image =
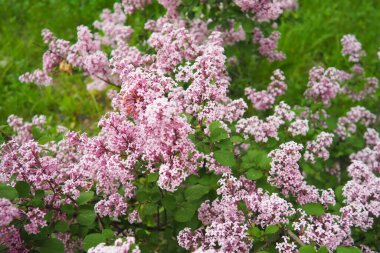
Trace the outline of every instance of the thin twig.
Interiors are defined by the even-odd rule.
[[[304,244],[298,236],[294,234],[291,230],[286,229],[286,233],[295,241],[301,246],[305,245]]]

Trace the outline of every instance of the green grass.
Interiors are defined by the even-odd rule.
[[[68,76],[63,74],[57,80],[54,86],[45,88],[40,88],[34,85],[22,84],[18,81],[18,76],[26,71],[30,71],[41,66],[41,57],[45,48],[40,36],[41,29],[48,28],[58,36],[73,41],[76,35],[76,26],[80,24],[90,25],[98,16],[103,8],[112,6],[112,0],[102,0],[0,0],[0,81],[0,125],[4,124],[9,114],[15,114],[28,119],[37,114],[45,114],[56,122],[77,129],[85,130],[93,125],[105,109],[108,103],[104,98],[104,94],[90,93],[86,91],[84,78],[79,75]],[[279,21],[279,29],[283,35],[280,41],[280,49],[287,54],[287,59],[283,62],[269,64],[266,60],[256,59],[246,66],[242,66],[240,70],[246,81],[243,85],[263,85],[267,84],[272,71],[277,68],[284,69],[290,88],[290,92],[285,99],[295,101],[300,99],[307,82],[309,69],[315,65],[334,66],[341,68],[348,68],[348,64],[341,55],[340,38],[345,34],[350,33],[355,34],[362,43],[368,55],[364,62],[368,75],[377,75],[380,71],[380,64],[375,54],[380,46],[380,10],[380,1],[376,0],[359,1],[355,0],[300,0],[300,9],[296,12],[287,14]],[[136,16],[132,21],[140,24],[141,30],[141,24]],[[238,53],[244,58],[244,49]],[[242,91],[232,91],[238,94]]]

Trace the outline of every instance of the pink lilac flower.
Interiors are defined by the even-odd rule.
[[[122,5],[126,14],[131,14],[136,10],[138,10],[142,9],[147,5],[151,3],[151,0],[122,0]]]
[[[284,94],[287,87],[284,81],[285,79],[283,72],[278,69],[273,72],[273,74],[271,77],[271,82],[268,86],[266,90],[261,91],[257,91],[253,88],[245,88],[245,93],[251,101],[254,108],[258,110],[266,110],[272,107],[275,101],[276,97]]]
[[[135,210],[131,212],[128,216],[128,222],[131,224],[137,223],[141,223],[142,221],[139,214],[137,210]]]
[[[285,59],[286,57],[284,53],[282,52],[277,51],[278,43],[278,42],[280,38],[280,33],[276,31],[271,33],[272,34],[268,37],[264,37],[264,35],[262,31],[258,28],[254,28],[253,33],[253,41],[254,43],[259,45],[259,50],[260,54],[266,57],[270,62],[277,61],[281,61]]]
[[[276,242],[276,246],[275,248],[279,251],[277,252],[284,253],[293,253],[298,252],[296,244],[290,240],[290,238],[286,236],[283,236],[281,237],[283,241],[281,242]]]
[[[281,0],[277,1],[263,0],[234,0],[234,3],[238,6],[245,12],[251,12],[255,14],[255,19],[260,22],[267,22],[275,20],[282,14],[284,10],[297,8],[297,0]]]
[[[34,83],[38,85],[45,86],[47,86],[51,84],[52,82],[52,78],[47,75],[46,73],[41,70],[35,70],[35,71],[31,73],[27,72],[19,77],[20,82],[27,83]]]
[[[285,103],[286,102],[281,101],[279,105],[275,106],[273,115],[269,116],[264,120],[259,119],[256,115],[249,118],[243,118],[238,121],[236,127],[236,132],[244,134],[244,138],[248,139],[251,136],[253,136],[256,142],[267,142],[269,137],[273,138],[278,139],[278,133],[279,129],[286,121],[290,121],[294,119],[295,115],[290,106]]]
[[[18,218],[20,215],[18,208],[14,207],[11,202],[7,199],[3,198],[0,198],[0,227],[6,226],[10,223],[11,223],[13,219]]]
[[[362,50],[362,46],[355,36],[356,35],[348,34],[342,37],[341,41],[343,49],[342,50],[342,55],[345,56],[349,56],[349,61],[352,62],[359,62],[361,58],[362,57],[366,55],[366,53]]]
[[[98,34],[94,35],[101,41],[102,44],[111,46],[114,48],[121,46],[128,42],[131,36],[133,31],[130,26],[125,26],[126,16],[123,10],[122,4],[125,10],[130,11],[131,9],[130,7],[137,7],[136,5],[132,6],[134,3],[136,4],[140,3],[141,5],[146,4],[141,0],[135,1],[129,5],[126,0],[124,0],[121,5],[120,3],[114,3],[114,10],[113,14],[109,9],[104,9],[100,16],[100,20],[93,23],[94,27],[101,31],[102,31],[102,35]]]
[[[28,251],[23,245],[23,241],[22,241],[19,229],[12,225],[13,226],[4,227],[0,228],[0,245],[5,245],[8,249],[8,253],[13,253],[28,252]]]
[[[339,82],[347,78],[345,73],[334,68],[329,68],[325,70],[323,67],[315,67],[310,70],[309,75],[308,89],[304,92],[306,96],[316,101],[321,101],[325,106],[329,105],[332,99],[334,99],[340,90],[340,86]]]
[[[347,112],[346,116],[340,117],[338,120],[338,125],[335,131],[335,132],[341,139],[345,139],[355,133],[357,129],[357,124],[359,123],[367,127],[375,121],[376,117],[376,116],[362,106],[355,106],[357,107],[352,107],[349,112]]]
[[[352,178],[343,188],[343,195],[346,199],[345,200],[346,206],[342,207],[340,210],[352,226],[358,227],[365,231],[373,226],[374,218],[380,217],[380,200],[378,187],[380,180],[373,172],[372,168],[361,161],[353,160],[351,165],[346,169]]]
[[[306,119],[297,119],[291,123],[288,129],[288,130],[291,134],[293,137],[299,135],[306,135],[309,130],[308,120]]]
[[[367,128],[367,130],[364,134],[364,138],[367,146],[376,146],[379,142],[380,144],[380,138],[379,134],[375,129],[371,128]]]
[[[326,206],[328,204],[335,204],[335,197],[334,193],[331,189],[325,190],[319,190],[313,186],[307,184],[304,177],[300,172],[298,162],[302,156],[300,152],[303,146],[292,141],[280,145],[279,149],[272,150],[268,156],[272,159],[271,164],[271,168],[269,172],[268,182],[269,182],[274,186],[280,189],[282,193],[286,196],[292,195],[297,197],[297,201],[301,204],[312,203],[318,202]]]
[[[46,227],[47,225],[47,223],[45,219],[44,218],[46,214],[45,212],[38,208],[34,208],[30,210],[32,211],[28,211],[26,214],[29,221],[29,223],[24,226],[26,232],[30,234],[38,234],[40,230],[40,228]]]
[[[341,91],[342,93],[346,94],[354,101],[360,101],[365,99],[372,95],[374,95],[378,88],[378,79],[375,77],[368,77],[370,78],[366,78],[365,81],[364,88],[358,92],[356,91],[354,91],[347,86],[344,86]]]
[[[136,244],[135,238],[133,237],[128,237],[124,240],[120,238],[115,241],[113,246],[106,246],[106,244],[105,243],[101,243],[99,244],[95,247],[90,248],[87,253],[110,253],[108,252],[117,253],[129,252],[134,253],[139,253],[141,252],[139,248]]]
[[[312,163],[315,163],[315,157],[320,158],[326,161],[329,157],[329,151],[326,149],[329,148],[332,144],[334,135],[330,133],[325,132],[321,132],[316,138],[316,139],[312,141],[308,141],[306,145],[306,150],[304,154],[304,159]]]
[[[98,202],[95,206],[95,211],[101,216],[108,216],[116,218],[120,216],[125,215],[128,206],[124,199],[121,195],[116,193],[107,197],[107,199],[102,200]]]
[[[318,245],[322,245],[326,246],[330,251],[335,250],[337,246],[344,245],[349,245],[352,243],[351,232],[350,227],[346,220],[336,215],[331,214],[327,213],[319,217],[307,215],[300,209],[301,217],[297,221],[293,222],[293,226],[295,230],[299,232],[299,237],[303,243],[308,244],[312,242],[316,243]]]

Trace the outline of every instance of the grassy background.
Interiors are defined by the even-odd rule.
[[[57,80],[53,87],[41,88],[34,85],[22,84],[18,81],[18,76],[26,71],[30,71],[41,66],[41,59],[44,48],[39,32],[44,28],[48,28],[59,37],[73,41],[76,36],[76,26],[82,24],[90,26],[104,8],[113,6],[111,0],[0,0],[0,82],[0,125],[4,125],[9,114],[16,114],[29,120],[34,114],[45,114],[55,122],[63,124],[71,128],[85,130],[91,127],[105,109],[107,104],[101,94],[87,92],[84,83],[84,78],[79,75],[68,76],[63,74]],[[364,61],[368,73],[374,75],[380,72],[380,64],[375,54],[380,46],[380,10],[380,0],[374,0],[299,0],[300,7],[298,11],[284,16],[279,22],[279,29],[283,35],[280,41],[280,49],[287,54],[287,59],[283,62],[270,64],[265,60],[257,59],[248,66],[243,66],[241,75],[246,75],[247,85],[266,84],[272,71],[276,68],[284,69],[290,88],[290,93],[286,95],[286,99],[298,101],[305,88],[307,82],[309,69],[316,65],[333,66],[344,68],[349,67],[341,54],[340,38],[345,34],[350,33],[355,34],[362,43],[368,55]],[[245,52],[240,52],[243,58]]]

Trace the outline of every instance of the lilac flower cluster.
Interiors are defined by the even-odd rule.
[[[271,78],[271,82],[268,86],[266,90],[261,91],[257,91],[253,88],[245,88],[245,93],[249,99],[252,103],[253,107],[258,110],[266,110],[272,107],[275,102],[275,98],[279,96],[284,94],[287,86],[284,82],[285,78],[283,72],[277,68],[274,72]]]
[[[357,107],[352,107],[349,112],[347,112],[346,116],[343,116],[338,119],[338,125],[335,131],[335,132],[340,138],[345,139],[355,133],[357,128],[357,124],[359,123],[367,127],[375,121],[376,117],[376,116],[369,111],[363,107],[359,106],[355,106]]]
[[[316,139],[312,141],[308,141],[306,145],[306,150],[304,154],[304,158],[306,161],[310,161],[311,163],[315,163],[315,157],[320,158],[326,161],[329,157],[329,151],[326,149],[331,146],[333,142],[333,139],[334,135],[330,133],[322,132],[316,137]]]
[[[254,28],[253,33],[253,41],[254,43],[259,45],[259,50],[260,54],[266,57],[267,57],[270,62],[277,61],[281,61],[285,59],[286,57],[284,53],[282,52],[277,51],[278,43],[278,42],[280,38],[280,33],[276,31],[272,32],[269,37],[265,37],[262,31],[258,28]]]
[[[219,246],[220,252],[248,252],[252,246],[252,242],[249,238],[247,231],[248,227],[247,224],[254,223],[264,227],[271,225],[288,222],[288,217],[294,215],[295,211],[290,203],[281,198],[276,194],[270,195],[262,189],[256,187],[255,183],[243,177],[239,179],[225,173],[219,181],[220,186],[217,191],[218,195],[222,197],[211,202],[208,200],[202,204],[198,210],[198,218],[206,228],[204,229],[200,228],[194,231],[189,228],[185,228],[179,233],[177,238],[180,246],[186,249],[200,249],[203,251],[212,250]],[[239,210],[238,205],[239,201],[244,201],[250,213],[247,221],[243,212]]]
[[[341,42],[343,47],[342,52],[344,56],[348,55],[349,57],[349,61],[352,62],[359,62],[361,58],[362,57],[366,55],[366,53],[362,50],[362,46],[355,36],[356,35],[349,34],[342,36]]]

